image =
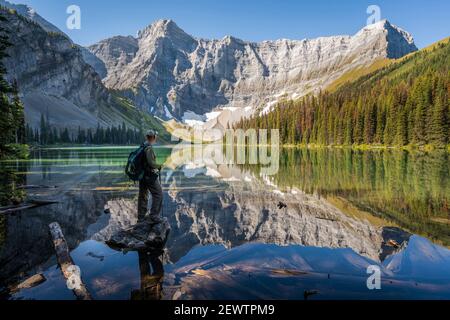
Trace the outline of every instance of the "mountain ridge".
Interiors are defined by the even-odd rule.
[[[179,121],[186,120],[188,114],[193,114],[207,122],[206,113],[233,108],[243,116],[273,107],[282,95],[293,98],[320,91],[349,70],[372,63],[381,58],[395,59],[417,50],[411,35],[405,31],[385,20],[364,28],[352,36],[342,36],[322,37],[314,39],[292,40],[282,39],[273,41],[249,42],[230,36],[212,40],[193,37],[178,27],[174,20],[157,20],[139,32],[137,38],[127,37],[133,44],[133,51],[117,42],[117,37],[103,40],[87,48],[103,62],[109,73],[102,80],[108,88],[118,90],[143,110],[168,120],[174,118]]]

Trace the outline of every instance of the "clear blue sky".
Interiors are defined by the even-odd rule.
[[[380,6],[382,19],[386,19],[412,33],[419,48],[426,46],[450,35],[450,1],[446,0],[342,0],[338,1],[330,0],[221,0],[50,0],[10,0],[10,2],[27,4],[36,9],[38,13],[64,31],[78,44],[87,45],[115,35],[135,35],[137,30],[141,29],[157,19],[173,19],[180,27],[193,36],[207,38],[221,38],[228,34],[245,40],[256,41],[284,38],[299,39],[341,34],[354,34],[365,25],[368,16],[366,12],[368,5],[374,4]],[[66,8],[72,4],[80,6],[82,14],[82,30],[66,30]]]

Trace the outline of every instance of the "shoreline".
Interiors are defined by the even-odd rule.
[[[384,150],[411,151],[410,152],[416,151],[425,152],[443,151],[450,152],[450,144],[445,147],[437,147],[432,145],[418,146],[396,146],[374,145],[331,145],[309,144],[283,144],[281,148],[290,149],[348,149],[365,151]]]
[[[368,145],[333,145],[311,144],[281,144],[280,147],[284,149],[348,149],[364,151],[389,150],[418,152],[430,152],[443,151],[450,152],[450,145],[443,147],[437,147],[432,145],[416,146],[402,146]],[[107,144],[103,145],[83,145],[76,144],[72,145],[46,145],[38,146],[28,145],[28,151],[39,150],[60,150],[67,149],[65,150],[87,149],[91,148],[96,149],[100,148],[105,149],[115,149],[120,148],[124,149],[129,148],[136,148],[140,146],[136,145],[111,145]],[[177,146],[177,144],[160,144],[155,146],[155,148],[172,148]],[[270,147],[270,145],[257,144],[258,147],[263,146]],[[234,144],[235,148],[243,145]],[[200,144],[206,146],[213,143]],[[244,146],[249,147],[254,145],[247,144]],[[196,144],[191,144],[191,146],[196,146]],[[227,146],[229,144],[223,144],[223,146]]]

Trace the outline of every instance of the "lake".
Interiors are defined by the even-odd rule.
[[[137,186],[124,176],[124,166],[132,147],[74,148],[34,150],[28,160],[1,162],[1,185],[3,197],[13,185],[36,186],[27,190],[29,199],[58,200],[58,204],[0,216],[0,299],[75,299],[58,267],[47,225],[56,221],[61,225],[75,262],[81,269],[82,277],[94,299],[404,299],[450,299],[450,165],[448,152],[425,153],[389,150],[362,151],[347,149],[285,149],[281,151],[278,172],[268,176],[259,165],[216,164],[208,159],[196,158],[188,146],[182,148],[156,147],[159,162],[165,163],[162,178],[164,193],[164,214],[172,229],[164,252],[141,253],[116,251],[104,243],[111,235],[136,223]],[[46,280],[34,288],[14,289],[14,284],[40,272]],[[368,290],[368,268],[379,269],[381,290]]]

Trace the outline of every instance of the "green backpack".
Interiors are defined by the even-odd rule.
[[[126,175],[133,181],[138,182],[136,181],[140,181],[144,178],[145,172],[145,167],[146,155],[145,151],[146,147],[143,143],[139,148],[134,151],[129,155],[127,164],[125,170]]]

